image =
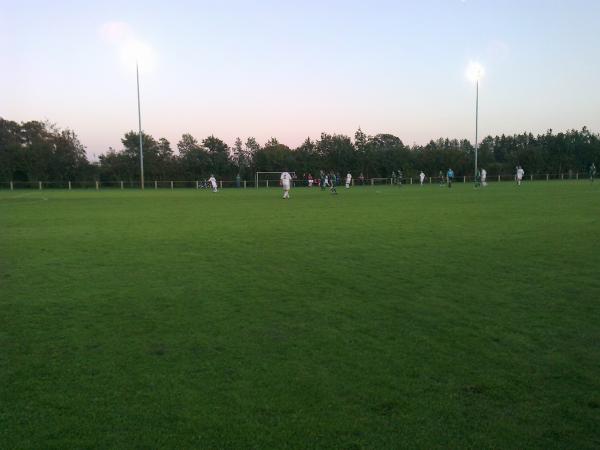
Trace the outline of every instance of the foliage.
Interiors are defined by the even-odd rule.
[[[80,143],[74,132],[70,130],[61,130],[47,122],[40,122],[34,121],[18,123],[0,118],[0,180],[31,181],[66,181],[92,175],[92,169],[86,157],[84,146]]]
[[[389,134],[367,135],[359,128],[352,139],[344,135],[323,133],[315,142],[308,137],[298,148],[292,149],[272,137],[263,147],[251,136],[244,143],[238,136],[232,148],[216,136],[209,136],[200,142],[190,134],[183,134],[177,145],[177,154],[172,150],[169,141],[163,138],[157,140],[149,134],[143,133],[144,165],[146,180],[203,180],[213,173],[219,178],[232,179],[239,174],[244,179],[251,179],[254,171],[278,171],[287,168],[301,175],[311,173],[315,176],[321,170],[350,171],[356,176],[362,173],[366,177],[389,177],[392,171],[402,170],[406,176],[414,176],[421,171],[433,177],[451,167],[458,176],[471,175],[474,165],[475,149],[468,140],[441,138],[422,145],[407,146],[396,136]],[[60,130],[48,123],[34,122],[18,123],[0,119],[0,181],[60,181],[95,178],[105,181],[134,181],[139,179],[139,134],[134,131],[127,132],[122,139],[122,149],[110,149],[101,156],[98,166],[90,164],[85,156],[85,149],[71,130]],[[555,134],[552,130],[538,136],[528,133],[485,137],[481,142],[478,153],[479,166],[486,168],[490,175],[513,173],[515,166],[522,165],[528,173],[585,173],[592,162],[600,166],[600,136],[585,128]]]

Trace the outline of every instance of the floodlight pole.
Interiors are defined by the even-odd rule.
[[[140,186],[143,191],[144,187],[144,172],[143,151],[143,142],[142,135],[141,116],[140,98],[139,79],[139,73],[138,64],[136,60],[136,69],[137,89],[138,111],[139,134],[140,154]]]
[[[476,117],[475,126],[476,124],[475,131],[475,182],[477,178],[478,164],[478,95],[479,79],[477,79],[476,82]]]

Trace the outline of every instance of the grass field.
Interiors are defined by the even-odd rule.
[[[53,448],[497,448],[600,448],[600,183],[540,182],[517,187],[511,183],[493,184],[481,191],[460,183],[450,190],[436,186],[339,189],[339,196],[306,188],[293,190],[290,202],[280,199],[280,190],[226,190],[217,194],[196,190],[0,192],[0,449]]]

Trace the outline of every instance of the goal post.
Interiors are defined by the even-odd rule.
[[[282,171],[275,171],[277,172],[269,171],[259,171],[255,173],[255,188],[259,189],[258,188],[261,180],[261,176],[265,177],[264,178],[265,186],[269,188],[269,181],[279,183]],[[296,179],[296,173],[292,171],[289,171],[293,181]]]

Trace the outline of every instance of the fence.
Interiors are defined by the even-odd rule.
[[[0,182],[0,190],[6,190],[29,189],[33,190],[54,189],[64,189],[68,190],[79,189],[97,190],[106,189],[124,190],[129,189],[139,189],[139,181],[128,181],[43,181],[14,181]],[[182,181],[148,181],[144,183],[144,189],[168,189],[172,190],[185,188],[202,189],[210,188],[206,180]],[[401,180],[390,178],[378,178],[352,179],[352,186],[372,186],[395,185],[401,186],[420,185],[420,177],[408,177]],[[531,182],[538,181],[562,181],[588,179],[588,176],[577,173],[564,173],[560,174],[536,174],[526,175],[523,180]],[[239,189],[260,187],[271,188],[279,188],[279,180],[259,180],[258,185],[255,180],[239,180]],[[515,181],[515,175],[497,174],[499,175],[487,175],[487,183]],[[238,188],[238,180],[217,180],[219,189],[230,188]],[[446,177],[425,177],[424,184],[442,184],[446,183]],[[459,176],[454,178],[454,183],[474,183],[474,176]],[[308,180],[297,179],[293,181],[293,187],[308,187]],[[316,178],[313,187],[319,187]],[[340,185],[345,184],[345,178],[342,178]]]

